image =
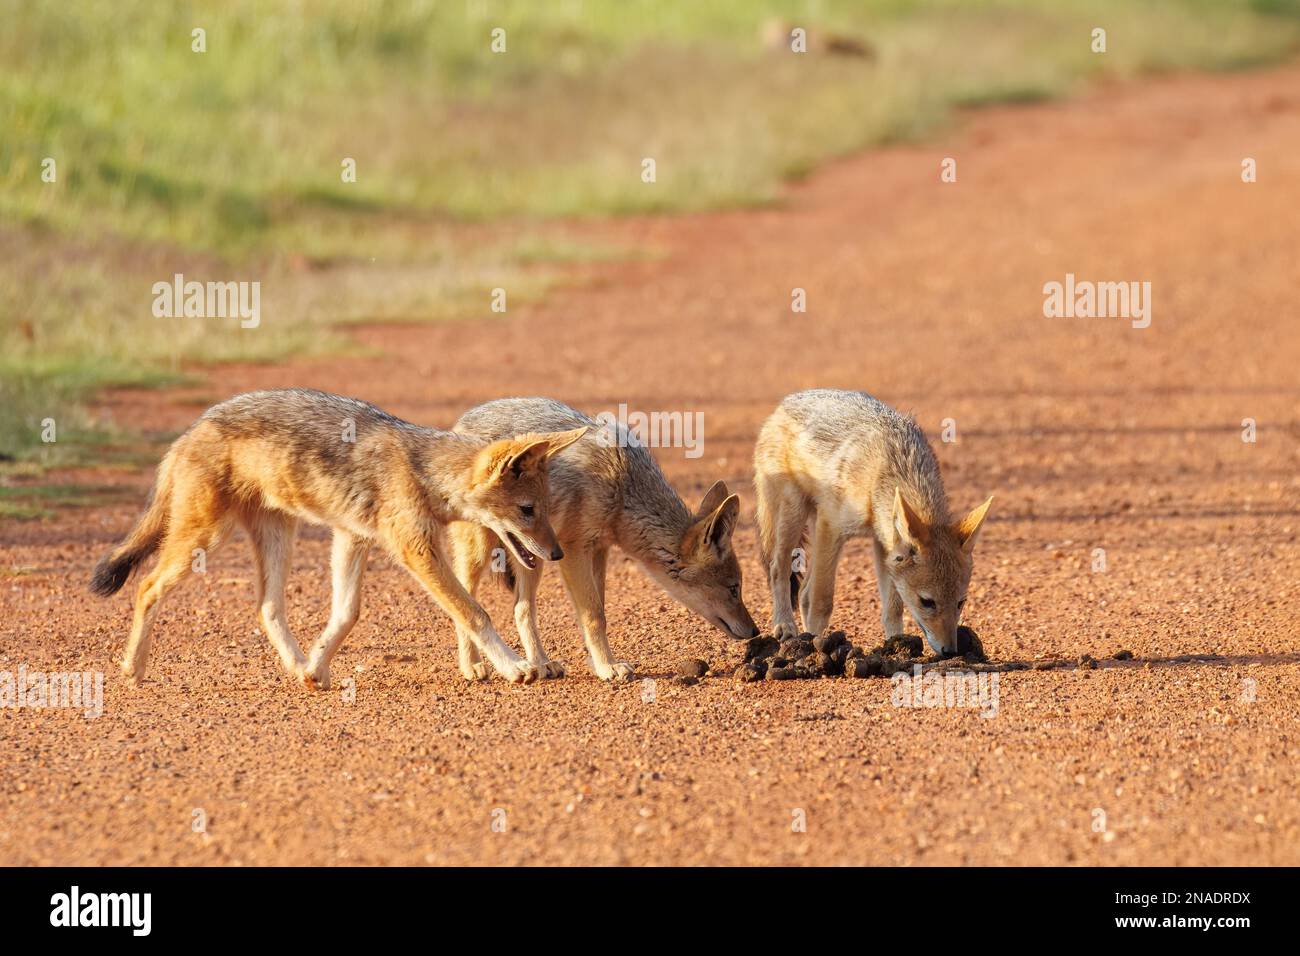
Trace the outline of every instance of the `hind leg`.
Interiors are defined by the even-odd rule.
[[[307,660],[288,627],[284,589],[292,557],[296,520],[275,512],[260,511],[246,517],[244,524],[253,545],[255,564],[255,586],[259,620],[287,673],[300,680]]]
[[[141,582],[137,592],[132,627],[122,662],[122,672],[129,681],[137,685],[143,681],[151,645],[151,634],[155,617],[163,599],[192,573],[196,549],[210,553],[215,549],[228,527],[225,522],[201,523],[187,514],[173,514],[169,520],[171,528],[161,546],[157,565]]]
[[[151,633],[157,611],[163,599],[188,576],[191,570],[190,548],[186,547],[168,547],[164,546],[157,567],[142,580],[137,592],[132,628],[121,666],[123,674],[128,680],[137,685],[143,681],[151,645]]]
[[[304,685],[312,689],[327,690],[331,687],[330,662],[337,649],[353,628],[360,614],[360,584],[364,571],[370,542],[341,529],[334,529],[331,554],[332,600],[331,617],[325,629],[310,650],[302,676]]]

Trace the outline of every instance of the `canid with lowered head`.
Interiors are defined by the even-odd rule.
[[[147,509],[127,538],[97,565],[90,587],[104,597],[119,591],[133,570],[157,551],[160,559],[137,587],[133,624],[121,668],[130,680],[142,681],[149,651],[151,627],[161,601],[190,574],[197,555],[211,553],[236,525],[243,526],[253,544],[258,617],[287,672],[309,687],[328,688],[330,659],[359,617],[361,581],[370,547],[376,543],[411,572],[493,667],[510,682],[536,680],[538,671],[503,642],[485,612],[460,585],[440,549],[439,528],[456,519],[480,523],[493,530],[523,565],[564,557],[548,519],[547,468],[550,457],[585,434],[585,426],[555,434],[531,434],[488,441],[411,424],[362,401],[304,388],[246,393],[211,407],[172,445],[161,462]],[[298,521],[303,520],[332,527],[332,612],[325,630],[305,655],[287,627],[284,590]]]
[[[695,511],[688,508],[668,483],[649,450],[634,440],[621,426],[601,423],[562,403],[544,398],[518,398],[488,402],[465,413],[454,426],[455,432],[488,442],[521,427],[536,431],[592,429],[552,459],[549,474],[552,524],[567,556],[559,565],[583,634],[591,669],[600,679],[629,679],[634,665],[613,659],[607,639],[605,604],[606,563],[610,548],[617,545],[677,600],[732,638],[748,638],[759,633],[743,601],[741,571],[731,543],[740,503],[721,480],[712,485]],[[562,676],[564,666],[546,656],[536,624],[536,597],[541,569],[523,566],[509,550],[507,583],[515,590],[515,620],[528,660],[546,677]],[[456,575],[472,595],[500,543],[490,527],[457,521],[450,528]],[[467,680],[486,674],[474,643],[464,631],[460,634],[460,667]]]
[[[833,605],[835,571],[845,542],[852,537],[871,537],[885,637],[903,633],[903,611],[906,606],[935,653],[956,654],[958,626],[965,604],[976,538],[992,501],[992,497],[957,521],[951,516],[936,459],[917,422],[863,392],[817,388],[788,395],[762,426],[755,451],[755,478],[760,542],[773,600],[773,633],[782,638],[799,633],[794,617],[797,603],[804,630],[819,635],[827,630]],[[793,570],[795,550],[806,544],[806,575]]]

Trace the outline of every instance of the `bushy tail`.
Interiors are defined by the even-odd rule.
[[[92,593],[101,596],[109,596],[120,590],[136,567],[157,550],[166,530],[172,489],[170,472],[171,458],[170,452],[160,464],[158,476],[143,514],[127,538],[96,565],[89,587]]]

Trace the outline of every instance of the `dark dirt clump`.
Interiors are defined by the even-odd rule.
[[[700,659],[687,659],[679,663],[676,668],[676,674],[685,677],[702,678],[708,673],[709,669],[708,663]]]
[[[957,648],[958,654],[965,658],[969,663],[986,662],[987,658],[978,635],[971,629],[965,626],[959,626],[957,633]]]
[[[846,662],[844,672],[846,676],[854,678],[865,678],[883,675],[884,659],[878,654],[872,653],[859,657],[851,658]]]
[[[752,682],[762,680],[765,672],[765,668],[761,668],[751,663],[742,663],[735,671],[733,675],[735,679],[741,682]]]
[[[796,662],[814,653],[814,646],[811,640],[802,637],[782,642],[779,650],[780,656]]]
[[[879,652],[883,655],[889,657],[906,657],[913,658],[920,657],[923,652],[923,640],[920,636],[902,634],[889,637],[880,647]]]
[[[817,651],[828,654],[832,654],[839,648],[850,644],[844,631],[833,631],[813,639],[813,645]]]
[[[922,658],[925,646],[923,639],[915,635],[894,635],[873,651],[855,646],[842,630],[815,637],[806,634],[780,642],[768,635],[751,639],[746,644],[744,662],[732,672],[737,681],[809,679],[833,676],[844,676],[855,679],[892,675],[915,667],[952,669],[963,666],[1001,670],[1026,669],[1029,665],[1015,666],[989,663],[978,635],[972,629],[962,626],[958,631],[959,656],[945,658],[936,656]]]

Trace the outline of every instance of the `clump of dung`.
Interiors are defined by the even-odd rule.
[[[925,643],[920,636],[903,634],[891,636],[873,651],[855,646],[843,631],[834,631],[818,636],[807,633],[781,641],[771,636],[754,637],[746,643],[744,661],[734,672],[735,679],[742,682],[812,679],[830,676],[844,676],[857,679],[872,677],[888,677],[900,671],[909,671],[914,665],[933,666],[938,664],[987,663],[980,638],[972,629],[963,626],[958,629],[958,655],[950,658],[923,658]]]

